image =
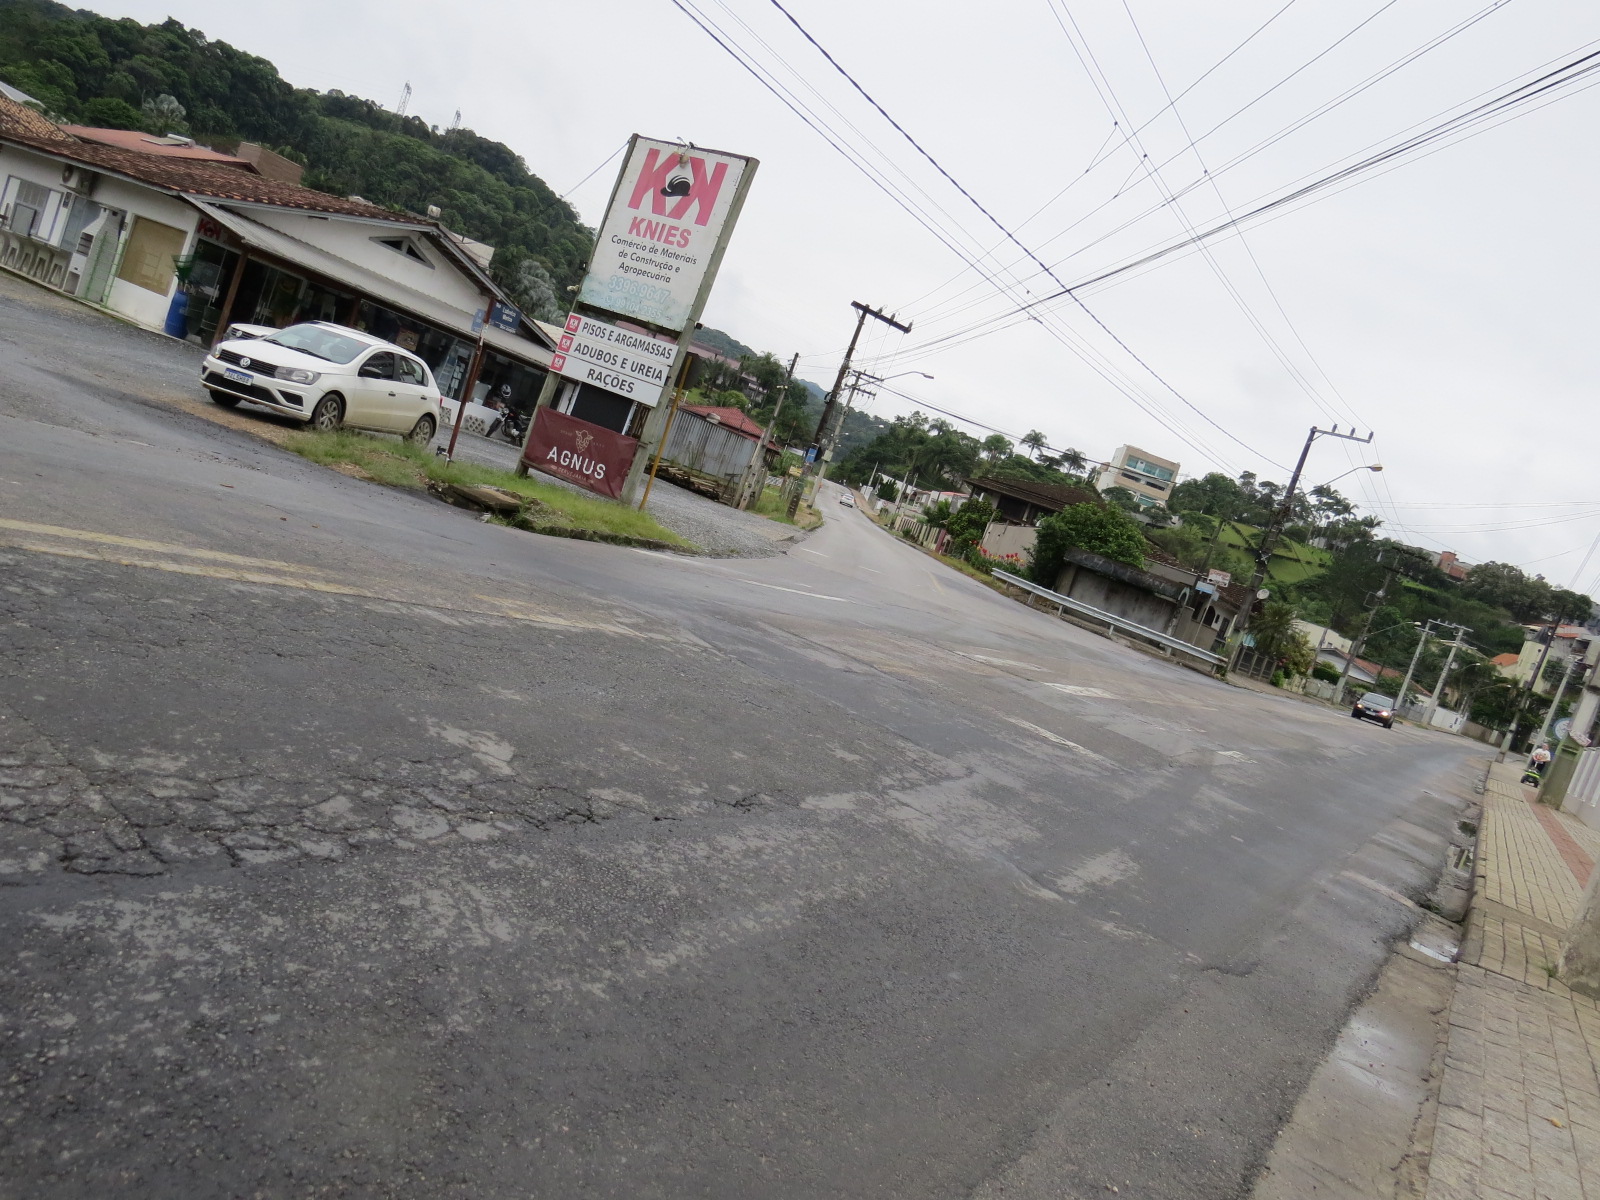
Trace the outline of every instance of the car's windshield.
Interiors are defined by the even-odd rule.
[[[1394,702],[1393,698],[1375,693],[1366,693],[1362,698],[1362,703],[1385,707],[1391,707]]]
[[[367,348],[369,344],[317,325],[302,324],[292,326],[263,339],[267,343],[284,346],[334,363],[349,363]]]

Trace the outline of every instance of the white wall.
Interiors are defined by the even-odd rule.
[[[335,216],[314,216],[263,208],[240,208],[241,215],[424,294],[469,315],[484,306],[484,298],[478,287],[422,235],[376,223],[341,219]],[[432,266],[420,263],[373,240],[375,238],[409,237]]]
[[[140,216],[185,232],[184,253],[192,251],[199,212],[185,201],[132,183],[101,177],[91,199],[103,207],[121,210],[130,217],[124,224],[123,237],[127,237],[132,225],[131,217]],[[158,330],[163,328],[177,282],[175,274],[164,293],[157,293],[116,278],[113,270],[113,279],[105,303],[106,307],[144,326]]]

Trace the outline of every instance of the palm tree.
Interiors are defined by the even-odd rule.
[[[1087,457],[1075,449],[1069,448],[1059,453],[1057,461],[1061,469],[1073,474],[1082,474],[1088,465]]]
[[[1031,430],[1020,440],[1022,445],[1028,447],[1034,457],[1048,445],[1047,437],[1041,431]]]
[[[981,444],[982,453],[988,461],[994,462],[1009,456],[1013,449],[1013,443],[1002,434],[992,434],[985,438]]]

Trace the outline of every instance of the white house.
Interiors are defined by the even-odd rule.
[[[413,350],[430,365],[446,397],[459,398],[477,342],[473,315],[505,297],[486,272],[494,250],[450,232],[435,220],[386,209],[357,198],[339,198],[260,174],[253,163],[220,155],[197,159],[181,139],[145,139],[140,148],[75,136],[24,105],[0,95],[0,265],[149,328],[209,346],[234,321],[280,327],[301,320],[329,320],[363,329]],[[485,353],[473,399],[493,389],[523,408],[532,405],[550,362],[554,341],[530,318],[514,333],[490,326],[484,331]],[[558,406],[619,430],[643,415],[569,382]]]

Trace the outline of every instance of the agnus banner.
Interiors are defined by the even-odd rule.
[[[574,312],[568,316],[550,365],[556,373],[612,392],[652,407],[658,403],[669,378],[676,355],[676,343],[625,329],[597,318]]]
[[[524,450],[523,461],[527,466],[614,499],[619,498],[638,445],[638,440],[545,407],[538,409]]]
[[[696,303],[709,268],[727,230],[730,212],[742,178],[755,160],[635,136],[600,231],[578,299],[584,305],[635,318],[670,331],[681,332],[696,318]]]

